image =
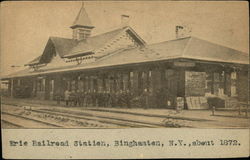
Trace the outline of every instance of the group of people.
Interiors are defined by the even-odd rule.
[[[68,106],[78,106],[87,107],[91,106],[102,107],[114,107],[118,106],[123,107],[131,107],[131,103],[130,103],[133,97],[133,95],[129,90],[125,91],[121,90],[120,92],[112,93],[108,92],[110,91],[97,92],[94,90],[93,92],[87,91],[89,92],[85,92],[75,91],[77,92],[66,90],[64,93],[64,99],[67,107]]]
[[[125,90],[121,90],[114,93],[114,92],[105,91],[97,92],[94,90],[92,93],[90,90],[86,92],[81,91],[77,90],[78,91],[72,91],[66,90],[59,100],[64,100],[66,104],[66,106],[70,106],[91,107],[124,107],[128,108],[135,107],[141,107],[146,109],[152,107],[158,107],[163,108],[167,107],[168,104],[167,99],[168,94],[165,89],[160,89],[159,91],[154,94],[150,91],[148,89],[144,89],[141,93],[135,95],[134,93],[129,90],[123,91]]]

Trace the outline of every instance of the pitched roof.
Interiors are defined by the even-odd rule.
[[[51,68],[47,70],[33,71],[26,70],[19,73],[13,74],[7,77],[28,76],[40,74],[45,74],[50,73],[71,71],[84,70],[97,68],[131,64],[136,64],[145,62],[149,62],[182,58],[187,59],[192,59],[197,60],[218,62],[242,64],[249,64],[249,54],[245,53],[223,46],[216,44],[194,37],[186,37],[188,38],[177,39],[149,45],[147,45],[144,47],[136,47],[124,49],[119,50],[112,53],[91,63],[84,64],[78,65],[72,65],[63,67],[55,68]]]
[[[118,28],[108,32],[94,36],[87,38],[89,39],[78,41],[73,39],[57,37],[50,37],[49,39],[42,55],[38,57],[26,64],[27,65],[33,65],[37,64],[42,63],[42,58],[44,55],[47,48],[47,47],[51,46],[51,42],[54,47],[58,55],[63,58],[68,58],[75,57],[88,54],[102,47],[108,42],[120,34],[125,31],[130,31],[128,34],[132,35],[138,43],[143,44],[145,44],[145,41],[136,34],[131,27],[125,26],[127,27]],[[49,48],[48,51],[52,51]]]
[[[25,65],[30,65],[39,64],[40,62],[41,56],[39,56],[35,58],[31,61],[24,65],[27,66]]]
[[[243,52],[227,47],[203,40],[193,37],[188,41],[190,41],[186,49],[186,50],[183,51],[183,55],[185,58],[189,58],[189,57],[197,59],[212,61],[222,62],[235,63],[245,64],[249,64],[249,54]]]
[[[136,33],[131,27],[127,26],[124,27],[116,29],[105,33],[90,37],[88,39],[79,41],[77,45],[72,48],[68,53],[61,57],[68,57],[80,56],[81,54],[85,54],[90,52],[94,52],[95,50],[99,49],[114,38],[120,35],[121,33],[126,32],[133,37],[136,42],[142,45],[143,44],[145,44],[145,41],[140,37]]]
[[[50,37],[50,38],[52,41],[55,47],[56,51],[59,55],[61,57],[63,57],[70,52],[70,50],[78,44],[78,41],[73,39],[64,38],[58,37]]]
[[[95,65],[103,65],[107,64],[111,66],[116,65],[128,64],[155,61],[174,59],[182,58],[186,59],[190,59],[208,61],[230,63],[245,64],[249,64],[249,54],[245,53],[223,46],[216,44],[194,37],[187,37],[185,38],[177,39],[163,42],[154,44],[147,45],[143,48],[138,47],[136,48],[132,48],[116,52],[109,56],[103,58],[99,61],[95,62]]]
[[[62,57],[70,57],[82,54],[86,52],[94,51],[94,50],[99,48],[103,46],[110,40],[119,34],[125,29],[123,28],[117,28],[119,29],[112,30],[112,31],[101,34],[94,36],[87,38],[89,39],[79,41],[77,45],[70,49],[70,51]]]
[[[78,26],[85,27],[94,28],[94,26],[93,26],[89,17],[83,5],[82,6],[79,12],[78,13],[78,14],[75,20],[74,21],[72,26],[70,27],[73,28],[74,28]]]
[[[220,45],[204,40],[194,37],[187,37],[185,38],[173,40],[151,45],[149,47],[157,52],[158,52],[164,57],[162,58],[172,57],[187,58],[203,60],[210,61],[222,62],[233,63],[245,64],[249,64],[249,55],[240,51],[227,47]]]

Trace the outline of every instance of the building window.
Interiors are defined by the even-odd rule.
[[[38,79],[37,84],[37,91],[40,91],[41,92],[45,90],[45,79]]]
[[[166,69],[165,72],[165,78],[166,80],[170,77],[174,75],[174,71],[171,69]]]
[[[90,36],[90,31],[88,30],[79,29],[78,33],[79,37],[79,39],[85,39]]]
[[[236,72],[232,72],[231,74],[231,78],[232,80],[236,80],[237,79],[237,75]]]
[[[205,90],[206,93],[212,93],[212,83],[213,79],[212,81],[213,77],[212,73],[208,72],[206,74]]]
[[[225,78],[225,74],[224,72],[220,73],[216,72],[218,73],[214,73],[213,76],[213,94],[220,96],[224,95],[224,89],[225,85],[224,82]]]
[[[237,87],[237,73],[236,72],[232,72],[231,75],[231,96],[237,96],[237,90],[236,85]]]
[[[219,89],[220,83],[219,85],[220,80],[219,76],[221,75],[218,73],[214,73],[213,76],[213,94],[218,95],[219,93]]]

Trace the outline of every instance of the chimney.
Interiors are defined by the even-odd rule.
[[[129,25],[130,17],[129,15],[123,15],[125,14],[121,15],[121,26],[124,27]]]
[[[175,29],[176,35],[177,40],[179,38],[189,37],[191,34],[192,29],[190,27],[183,25],[179,25],[177,26],[176,27],[176,31]]]

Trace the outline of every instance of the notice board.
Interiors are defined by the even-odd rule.
[[[185,96],[205,96],[205,89],[206,73],[204,72],[198,72],[190,71],[186,71],[185,74]]]

